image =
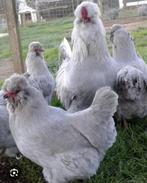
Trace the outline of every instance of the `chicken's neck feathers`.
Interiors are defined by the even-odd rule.
[[[120,63],[124,63],[129,64],[137,61],[138,63],[139,60],[136,54],[132,53],[129,53],[129,54],[126,52],[122,52],[124,51],[120,52],[120,54],[114,54],[115,61],[116,60],[120,62]]]
[[[106,46],[105,34],[105,30],[101,20],[99,18],[97,22],[95,25],[96,26],[90,25],[90,26],[86,28],[75,24],[75,26],[72,33],[73,48],[73,52],[72,57],[73,62],[83,62],[81,63],[86,62],[86,61],[88,57],[96,57],[96,62],[100,64],[109,60],[110,60],[110,56],[107,45]]]
[[[139,58],[137,54],[135,46],[132,40],[128,41],[128,42],[123,44],[121,43],[118,45],[113,45],[113,55],[116,60],[120,62],[130,63],[135,61],[135,62],[137,61],[138,63],[139,59]]]
[[[38,56],[36,57],[33,55],[28,55],[26,62],[27,70],[28,73],[32,75],[37,76],[42,74],[46,74],[44,73],[48,72],[48,69],[43,57]]]
[[[121,46],[115,47],[113,44],[113,54],[114,58],[118,63],[121,67],[127,65],[131,65],[135,67],[140,69],[142,71],[146,73],[145,63],[143,59],[138,55],[134,44],[133,42],[128,43],[130,44],[126,44],[126,46]]]

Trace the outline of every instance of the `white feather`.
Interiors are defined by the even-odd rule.
[[[61,62],[62,64],[62,61],[66,60],[68,57],[68,61],[71,57],[72,52],[69,44],[66,38],[64,38],[59,47],[59,59]]]
[[[115,79],[116,73],[117,68],[116,63],[110,56],[106,43],[105,36],[105,29],[99,16],[100,15],[98,6],[94,3],[90,2],[84,2],[79,5],[75,11],[76,18],[74,22],[74,27],[72,33],[72,40],[73,46],[71,60],[67,63],[63,62],[58,71],[56,80],[57,84],[57,92],[58,96],[63,104],[64,104],[65,108],[73,112],[87,108],[91,103],[95,94],[96,90],[101,87],[107,85],[113,87]],[[88,16],[90,18],[90,22],[84,24],[81,20],[81,8],[83,7],[87,8]]]

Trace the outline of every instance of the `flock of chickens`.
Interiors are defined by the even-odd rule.
[[[72,51],[69,44],[65,37],[59,48],[61,65],[57,73],[56,84],[46,65],[43,55],[43,48],[39,42],[34,42],[30,43],[26,61],[27,72],[22,75],[14,74],[9,78],[5,80],[2,90],[0,92],[0,151],[1,155],[10,156],[15,156],[19,151],[25,156],[43,168],[43,174],[46,181],[50,183],[63,183],[77,179],[85,179],[89,178],[95,174],[107,150],[112,146],[116,139],[117,134],[113,117],[116,111],[120,119],[124,121],[137,116],[141,118],[147,115],[147,68],[145,63],[137,54],[131,35],[120,25],[116,25],[112,27],[110,39],[113,46],[113,57],[110,56],[107,45],[105,35],[105,29],[101,20],[99,8],[96,3],[88,2],[83,2],[75,9],[75,16],[74,27],[72,33],[72,42],[73,44]],[[59,108],[53,107],[49,105],[54,89],[66,110]]]

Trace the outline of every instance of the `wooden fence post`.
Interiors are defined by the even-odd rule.
[[[11,51],[12,51],[13,59],[14,71],[18,73],[23,73],[24,71],[24,66],[22,58],[21,50],[20,37],[19,38],[18,24],[16,10],[15,0],[5,0],[5,11],[7,22],[9,35]]]

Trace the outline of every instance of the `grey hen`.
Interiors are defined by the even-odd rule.
[[[56,77],[57,87],[57,93],[59,98],[64,105],[67,110],[71,112],[75,112],[86,108],[90,106],[95,95],[96,90],[101,87],[105,86],[109,86],[113,88],[116,75],[116,69],[117,71],[116,63],[110,56],[106,43],[105,36],[105,29],[102,23],[100,16],[100,12],[99,8],[95,3],[89,2],[83,2],[75,9],[75,16],[74,27],[72,33],[72,44],[73,42],[72,55],[69,50],[69,46],[67,42],[63,41],[61,45],[64,49],[63,50],[63,54],[60,55],[65,55],[63,62],[60,67]],[[62,52],[62,49],[59,50]]]
[[[7,98],[7,105],[10,116],[10,128],[18,147],[22,154],[42,167],[44,176],[47,181],[53,183],[63,183],[77,179],[85,179],[95,174],[99,166],[100,162],[103,158],[106,152],[112,145],[115,141],[116,137],[116,131],[114,121],[112,117],[116,109],[118,101],[117,102],[118,97],[116,93],[112,91],[109,87],[104,87],[97,91],[94,99],[90,107],[85,110],[75,113],[70,113],[59,108],[48,106],[40,92],[29,85],[24,77],[19,75],[14,75],[6,80],[3,87],[5,94],[5,98]]]
[[[26,60],[26,63],[27,73],[25,73],[25,75],[28,79],[28,80],[33,86],[41,91],[43,95],[47,102],[48,103],[52,102],[51,101],[52,96],[55,84],[53,77],[49,71],[46,64],[44,60],[43,53],[44,50],[43,49],[42,45],[38,42],[32,42],[29,44],[29,48]]]
[[[115,60],[119,63],[120,68],[127,65],[130,65],[140,70],[145,73],[147,73],[147,70],[146,65],[144,61],[138,54],[135,47],[134,41],[130,33],[122,26],[118,24],[114,25],[112,27],[110,39],[112,43],[113,47],[113,56]]]
[[[112,29],[111,36],[111,40],[113,44],[113,55],[119,64],[121,69],[120,70],[117,74],[116,83],[116,92],[118,93],[119,97],[119,104],[118,111],[119,117],[123,119],[123,120],[127,119],[131,119],[134,117],[139,117],[141,118],[146,116],[147,114],[147,83],[146,85],[147,74],[146,76],[147,70],[146,65],[142,58],[138,56],[134,43],[134,42],[129,32],[119,25],[114,25]]]

